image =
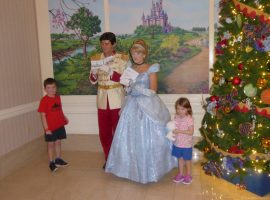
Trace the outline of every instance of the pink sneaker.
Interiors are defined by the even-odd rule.
[[[192,180],[192,177],[187,175],[188,176],[185,176],[183,181],[181,182],[184,184],[188,184],[186,185],[191,184]]]
[[[183,182],[185,177],[179,173],[180,174],[178,174],[173,178],[173,182],[178,183]]]

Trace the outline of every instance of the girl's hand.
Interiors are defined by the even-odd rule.
[[[180,133],[178,129],[174,129],[172,132],[175,134],[176,134]]]

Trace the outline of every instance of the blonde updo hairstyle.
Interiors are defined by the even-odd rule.
[[[148,55],[148,47],[144,40],[140,39],[136,40],[135,40],[132,45],[129,51],[130,55],[131,55],[132,52],[136,52],[141,53],[145,56],[144,61]]]

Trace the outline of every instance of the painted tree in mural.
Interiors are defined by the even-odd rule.
[[[68,0],[58,0],[58,8],[54,8],[49,10],[49,14],[50,13],[52,17],[52,22],[51,20],[52,26],[53,28],[57,29],[57,30],[62,33],[55,34],[53,35],[52,40],[55,41],[60,39],[65,38],[66,34],[65,33],[69,32],[69,30],[66,26],[66,22],[70,19],[70,13],[77,11],[79,8],[84,7],[85,7],[87,3],[85,3],[75,0],[70,1]]]
[[[97,17],[99,16],[94,16],[90,10],[84,7],[80,8],[79,8],[78,12],[74,13],[71,17],[69,21],[67,21],[66,26],[67,27],[73,30],[75,33],[81,40],[83,44],[83,53],[85,59],[87,57],[87,53],[86,48],[90,38],[91,37],[95,34],[101,31],[100,24],[101,24],[101,20]]]
[[[203,118],[201,132],[204,139],[195,146],[203,151],[208,161],[204,165],[205,172],[209,174],[214,174],[219,177],[229,176],[234,177],[240,177],[240,184],[245,187],[245,177],[252,174],[263,175],[270,176],[270,78],[270,5],[269,0],[221,0],[219,4],[220,9],[219,18],[220,25],[218,29],[217,38],[217,42],[215,50],[216,56],[216,61],[212,70],[213,74],[213,84],[210,92],[211,96],[204,102],[204,106],[207,112]]]
[[[94,34],[95,34],[101,31],[100,23],[101,25],[100,15],[96,16],[96,6],[99,7],[98,4],[103,4],[102,0],[98,2],[94,0],[81,1],[83,0],[49,0],[49,9],[51,24],[51,40],[53,63],[54,76],[58,83],[58,92],[63,95],[72,94],[96,94],[96,88],[93,86],[89,86],[88,78],[90,65],[88,57],[94,52],[94,44],[98,42],[98,38],[94,38]]]
[[[53,28],[57,29],[60,33],[55,33],[51,35],[52,42],[62,39],[66,39],[66,40],[79,38],[82,42],[83,46],[83,54],[85,59],[87,55],[87,48],[86,48],[90,38],[95,34],[101,31],[100,25],[101,21],[98,16],[93,15],[93,13],[86,7],[88,3],[75,0],[70,1],[66,0],[58,0],[59,8],[57,9],[52,9],[48,11],[52,16],[52,24]],[[91,1],[95,3],[95,0]]]

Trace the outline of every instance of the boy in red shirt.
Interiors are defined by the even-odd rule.
[[[47,78],[44,82],[44,88],[46,95],[41,99],[38,111],[41,115],[42,123],[44,128],[45,134],[45,141],[47,142],[48,148],[49,167],[52,172],[54,172],[61,166],[66,166],[69,164],[62,159],[61,158],[61,140],[66,138],[66,133],[64,125],[65,125],[69,122],[63,113],[61,101],[60,96],[56,94],[57,88],[55,79],[51,78]],[[55,159],[53,158],[55,153]]]

